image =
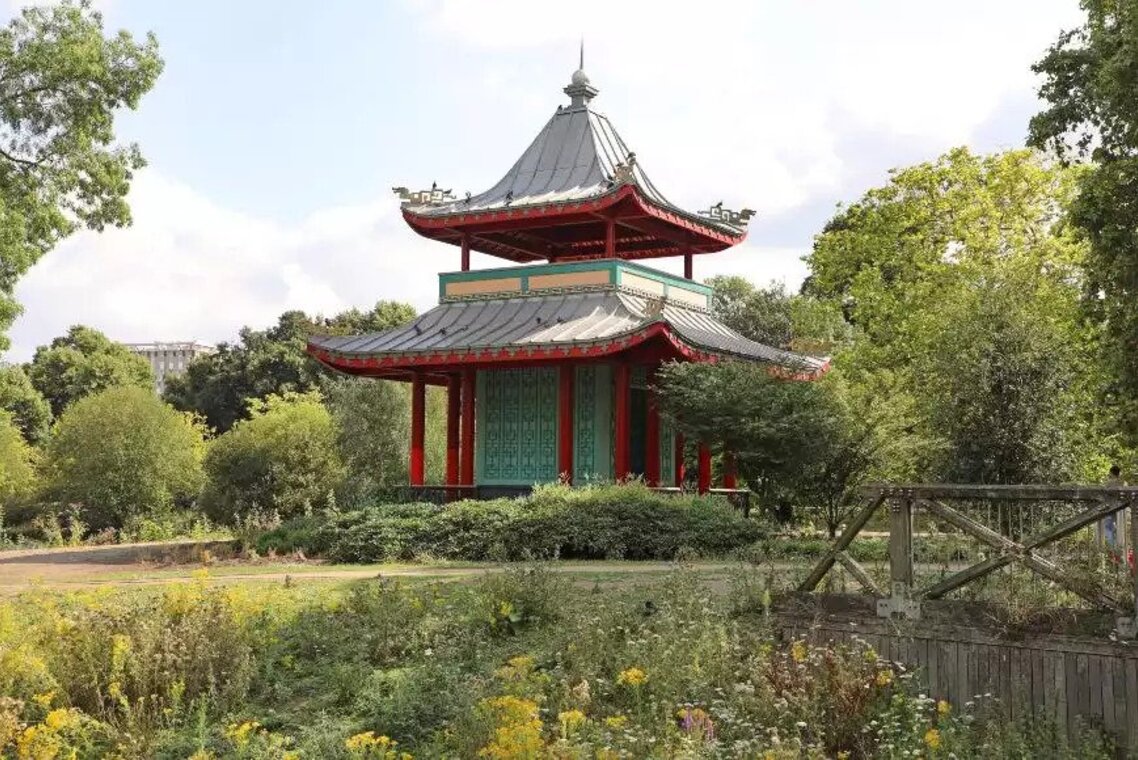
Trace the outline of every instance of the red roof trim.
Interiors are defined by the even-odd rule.
[[[700,253],[703,246],[710,246],[712,250],[720,250],[738,244],[746,238],[746,230],[738,234],[732,234],[683,213],[657,205],[647,199],[635,185],[623,185],[612,192],[586,201],[555,202],[511,208],[455,213],[437,216],[420,214],[409,208],[403,208],[402,213],[405,220],[416,232],[427,237],[455,244],[459,242],[454,233],[470,227],[479,227],[475,234],[493,232],[487,225],[502,225],[503,230],[518,226],[519,221],[547,220],[552,221],[585,215],[595,216],[629,198],[638,212],[702,238],[704,242],[693,242],[689,252]],[[631,257],[644,258],[643,252],[631,252]],[[538,251],[533,251],[534,258],[548,258]]]

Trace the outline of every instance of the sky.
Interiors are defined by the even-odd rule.
[[[427,310],[437,298],[437,273],[459,268],[458,249],[419,237],[402,222],[392,186],[427,187],[434,181],[460,194],[489,188],[507,171],[560,104],[584,38],[586,71],[600,93],[591,106],[608,116],[654,182],[674,203],[694,211],[722,200],[728,208],[757,208],[746,243],[726,252],[696,258],[696,278],[735,273],[760,283],[776,280],[795,290],[808,271],[802,258],[837,207],[888,181],[888,170],[933,159],[960,144],[985,153],[1023,146],[1028,118],[1039,109],[1031,66],[1061,32],[1081,22],[1077,0],[956,0],[950,4],[904,0],[756,0],[685,2],[474,0],[194,0],[100,0],[108,29],[156,34],[167,66],[137,110],[120,113],[116,125],[122,142],[138,142],[150,165],[137,175],[129,197],[135,221],[130,228],[76,234],[47,255],[18,283],[17,297],[26,310],[12,329],[8,361],[21,361],[73,324],[88,324],[123,342],[234,340],[241,326],[266,327],[288,308],[328,314],[393,298]],[[475,253],[476,268],[506,264]],[[677,273],[681,262],[663,259],[654,265]]]

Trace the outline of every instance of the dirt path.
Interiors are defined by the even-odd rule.
[[[0,552],[0,594],[11,594],[34,588],[89,588],[93,587],[149,585],[188,581],[203,565],[200,560],[204,549],[215,556],[225,556],[226,542],[177,542],[169,543]],[[289,561],[232,562],[223,560],[209,567],[212,582],[311,580],[338,581],[385,576],[448,579],[459,579],[502,570],[502,565],[486,564],[437,565],[390,564],[361,566]],[[567,562],[552,564],[553,571],[581,576],[583,580],[615,575],[664,574],[676,566],[671,562],[619,562],[615,561]],[[700,570],[712,573],[721,572],[733,564],[720,563],[697,563]]]

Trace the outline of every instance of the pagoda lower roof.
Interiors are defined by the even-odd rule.
[[[442,303],[405,326],[374,334],[310,338],[308,352],[327,366],[345,373],[404,379],[410,371],[443,372],[470,365],[488,366],[603,358],[643,349],[657,359],[708,361],[735,359],[766,363],[781,374],[809,380],[825,371],[827,362],[774,348],[745,338],[723,324],[704,309],[663,298],[645,296],[613,286],[589,291],[522,295],[513,297],[468,299]]]

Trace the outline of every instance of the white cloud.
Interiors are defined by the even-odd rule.
[[[47,255],[19,284],[16,295],[26,310],[12,331],[13,346],[9,359],[24,360],[39,346],[78,322],[96,327],[115,339],[131,342],[158,340],[229,340],[242,325],[267,326],[288,308],[330,314],[352,306],[367,307],[382,297],[404,300],[424,309],[438,295],[433,273],[446,266],[448,250],[416,236],[403,223],[395,203],[389,201],[321,211],[292,225],[283,225],[222,209],[187,187],[149,170],[138,176],[130,196],[135,222],[130,228],[78,234]]]

